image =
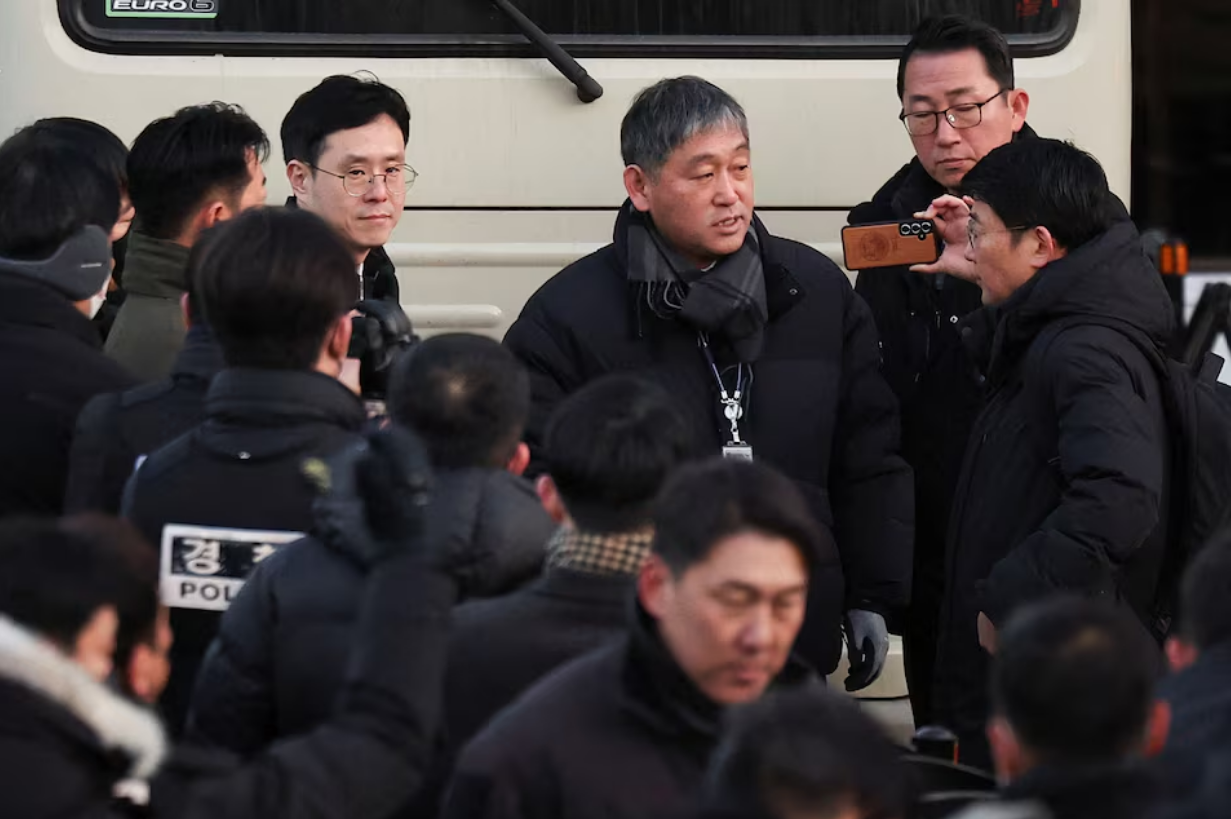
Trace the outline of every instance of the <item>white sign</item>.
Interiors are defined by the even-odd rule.
[[[229,529],[191,525],[167,524],[162,531],[160,584],[163,604],[174,608],[224,612],[259,563],[267,558],[283,545],[304,538],[301,532]]]

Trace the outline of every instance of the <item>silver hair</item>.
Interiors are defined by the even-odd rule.
[[[685,76],[661,81],[639,93],[623,120],[621,128],[621,151],[625,165],[636,165],[653,177],[658,173],[674,151],[697,134],[725,127],[737,127],[747,139],[749,130],[745,111],[733,97],[712,83],[695,76]]]

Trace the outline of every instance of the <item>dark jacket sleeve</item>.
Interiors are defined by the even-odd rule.
[[[897,402],[880,373],[877,334],[869,309],[860,297],[848,290],[845,315],[843,368],[840,389],[841,402],[829,483],[835,522],[835,534],[847,583],[847,607],[871,610],[887,615],[909,602],[912,565],[914,513],[914,493],[911,469],[900,456],[900,427]]]
[[[94,512],[118,514],[125,483],[133,471],[137,454],[132,452],[121,435],[117,418],[120,402],[120,393],[99,395],[87,403],[77,421],[71,448],[65,503],[65,513]]]
[[[994,566],[982,589],[982,609],[995,624],[1001,625],[1019,605],[1065,589],[1093,596],[1114,595],[1113,568],[1123,563],[1157,526],[1164,479],[1165,442],[1146,400],[1137,393],[1124,358],[1111,351],[1125,345],[1114,330],[1100,328],[1073,332],[1055,341],[1041,367],[1058,425],[1059,468],[1064,488],[1059,504],[1037,529]],[[1128,355],[1140,357],[1143,369],[1150,366],[1135,348]]]
[[[271,576],[276,566],[272,558],[257,567],[222,618],[218,634],[204,659],[195,684],[186,736],[190,743],[225,749],[247,758],[264,749],[276,738],[272,643],[275,615]]]
[[[541,449],[547,423],[556,406],[568,395],[581,386],[582,378],[577,369],[575,358],[568,353],[570,341],[567,337],[567,330],[555,325],[533,298],[506,334],[503,343],[521,362],[528,372],[531,384],[532,406],[524,438],[531,450],[531,464],[526,473],[530,478],[542,473]]]
[[[428,770],[442,704],[442,680],[446,652],[449,613],[457,592],[454,581],[446,575],[424,567],[422,559],[405,556],[385,562],[372,572],[357,628],[351,673],[331,719],[308,734],[278,744],[230,774],[189,783],[176,798],[176,787],[154,788],[154,815],[183,819],[269,819],[303,817],[346,819],[389,816],[408,802],[422,784]]]

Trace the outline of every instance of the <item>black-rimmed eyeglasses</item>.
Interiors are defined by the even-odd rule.
[[[940,117],[944,116],[949,125],[955,129],[968,129],[980,125],[982,121],[982,111],[985,106],[1012,89],[1001,89],[996,95],[982,102],[974,103],[961,103],[940,111],[912,112],[902,112],[899,116],[910,136],[925,136],[933,134],[938,130]]]

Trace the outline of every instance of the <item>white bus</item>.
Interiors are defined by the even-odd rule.
[[[610,240],[614,212],[623,199],[618,125],[634,93],[664,76],[699,74],[732,92],[747,107],[752,127],[759,213],[775,232],[813,244],[840,261],[838,232],[850,207],[868,198],[910,155],[910,142],[896,118],[895,77],[898,51],[922,16],[943,11],[970,12],[1009,33],[1016,53],[1018,83],[1033,95],[1029,121],[1041,134],[1072,139],[1101,159],[1118,194],[1128,198],[1130,155],[1130,4],[1122,0],[514,0],[515,4],[582,64],[604,91],[599,99],[582,103],[575,88],[509,20],[506,0],[4,0],[0,5],[0,136],[42,116],[71,115],[98,120],[129,141],[151,120],[184,105],[214,100],[242,104],[273,138],[270,202],[287,194],[277,137],[281,119],[296,96],[328,74],[368,70],[405,93],[413,115],[409,160],[421,173],[389,251],[398,268],[405,306],[420,331],[467,330],[501,336],[534,288],[564,265]]]

